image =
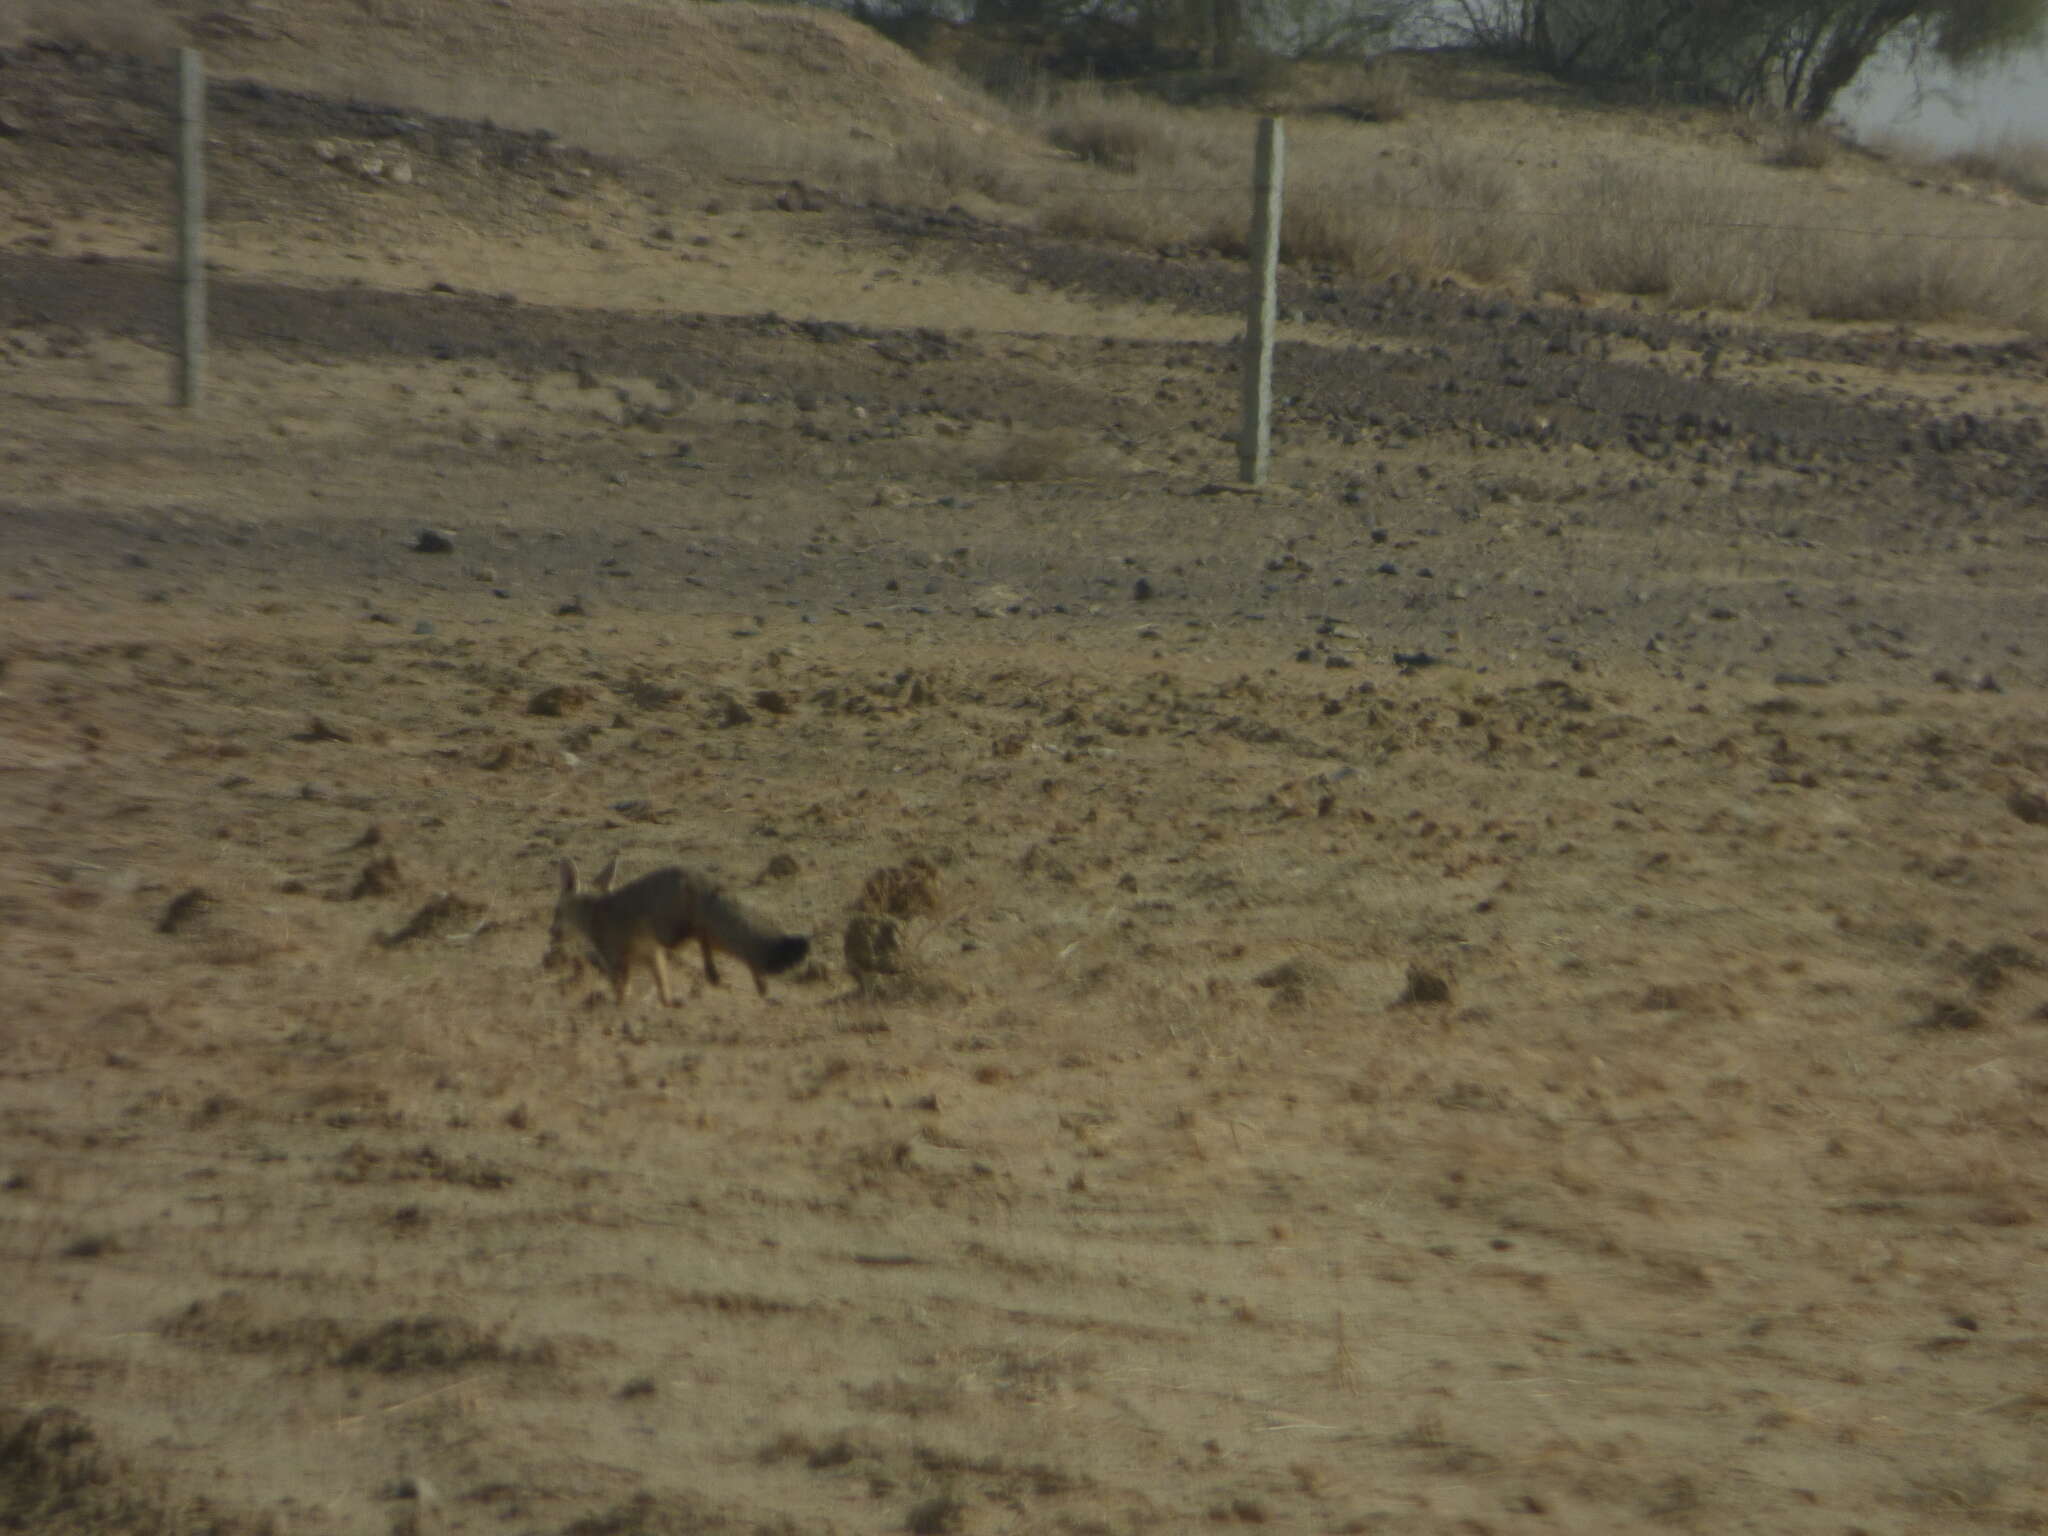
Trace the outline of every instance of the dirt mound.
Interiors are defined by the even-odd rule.
[[[547,127],[578,143],[612,152],[659,150],[674,140],[678,126],[717,119],[896,139],[936,133],[981,136],[1000,131],[967,89],[941,77],[899,47],[846,17],[815,9],[743,5],[586,3],[582,0],[511,0],[504,4],[366,5],[350,0],[309,0],[285,9],[247,3],[225,10],[198,0],[175,0],[165,6],[218,73],[252,75],[278,85],[323,92],[354,92],[396,104],[527,128]]]

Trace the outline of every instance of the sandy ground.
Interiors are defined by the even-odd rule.
[[[1234,488],[1227,272],[837,203],[794,213],[743,187],[714,216],[573,151],[534,171],[479,128],[477,163],[406,201],[401,260],[308,151],[340,108],[278,97],[223,140],[267,139],[291,176],[222,171],[247,216],[221,228],[211,396],[196,415],[165,405],[164,288],[145,229],[162,162],[118,141],[121,92],[74,59],[9,55],[16,100],[101,102],[0,142],[0,675],[1,1275],[0,1510],[15,1528],[63,1531],[1010,1532],[2021,1531],[2048,1524],[2043,1136],[2048,1130],[2048,828],[2040,345],[1818,331],[1302,282],[1275,483]],[[673,1012],[545,953],[558,859],[684,862],[815,944],[816,963],[755,993],[688,980]],[[839,938],[867,876],[915,856],[937,869],[937,909],[904,919],[899,974],[852,977]],[[701,224],[782,300],[727,305],[650,279]],[[616,220],[605,250],[555,203]]]

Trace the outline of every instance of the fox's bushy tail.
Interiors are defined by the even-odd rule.
[[[768,974],[779,974],[800,965],[807,958],[810,947],[810,939],[802,935],[780,935],[770,937],[761,947],[755,962],[761,972]]]

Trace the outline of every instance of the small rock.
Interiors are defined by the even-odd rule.
[[[537,716],[560,717],[578,709],[590,701],[590,692],[579,685],[552,685],[536,691],[529,700],[526,713]]]
[[[210,910],[217,902],[211,893],[200,887],[191,887],[175,896],[167,906],[157,925],[157,931],[166,934],[175,933]]]
[[[449,554],[455,549],[453,535],[445,531],[432,528],[423,528],[418,531],[412,547],[415,552],[425,554]]]
[[[1147,578],[1141,576],[1133,582],[1132,594],[1135,601],[1143,602],[1151,600],[1155,594],[1155,590]]]

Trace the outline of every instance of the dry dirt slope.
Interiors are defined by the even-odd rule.
[[[1843,334],[1764,339],[1631,314],[1585,317],[1373,289],[1307,299],[1378,352],[1302,346],[1281,483],[1254,500],[1218,490],[1232,377],[1199,340],[1111,345],[955,325],[863,330],[655,314],[615,235],[655,224],[632,172],[494,159],[423,183],[398,261],[344,181],[223,168],[263,216],[225,229],[215,406],[195,421],[164,410],[146,267],[125,263],[162,167],[121,136],[121,94],[75,60],[11,60],[102,126],[0,142],[40,211],[9,225],[3,331],[0,963],[10,990],[0,1088],[0,1259],[7,1277],[0,1509],[41,1530],[1001,1531],[2030,1530],[2047,1520],[2040,1160],[2048,1053],[2038,547],[2040,357],[2026,348]],[[764,913],[817,935],[823,964],[759,1003],[744,984],[618,1015],[590,977],[540,965],[556,859],[712,867]],[[1129,319],[1166,291],[1201,309],[1216,272],[845,211],[794,215],[730,187],[702,226],[772,266],[805,242],[912,273],[944,314],[1014,298],[1016,257]],[[939,910],[908,920],[909,977],[860,990],[834,942],[864,877],[916,853],[939,868]],[[282,98],[223,134],[299,146],[350,108]],[[278,258],[290,209],[323,217],[322,263]],[[1544,438],[1507,373],[1541,380],[1571,440]],[[575,303],[519,300],[543,266]],[[515,300],[421,292],[427,272]]]

